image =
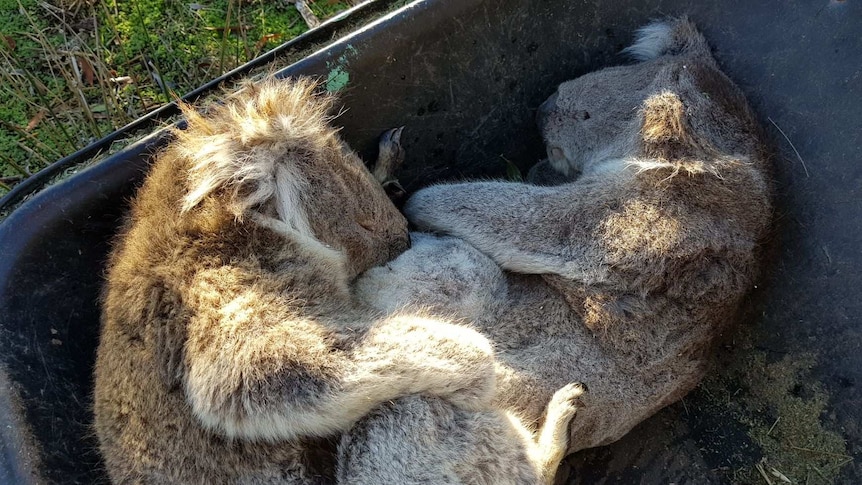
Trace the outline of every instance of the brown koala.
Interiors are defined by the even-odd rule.
[[[332,97],[314,95],[311,81],[269,81],[248,87],[204,116],[186,107],[187,129],[173,131],[174,140],[158,155],[134,202],[110,259],[103,299],[102,329],[95,371],[95,426],[108,472],[114,483],[332,483],[335,479],[336,457],[348,464],[340,468],[339,481],[366,480],[373,483],[421,472],[433,478],[430,483],[449,483],[438,470],[459,468],[454,477],[468,483],[538,483],[540,474],[559,461],[580,388],[563,385],[545,432],[537,442],[514,419],[488,405],[494,393],[495,361],[490,341],[470,327],[421,311],[382,313],[353,295],[354,277],[401,254],[409,245],[406,219],[393,207],[381,185],[398,149],[384,149],[377,181],[328,123]],[[363,420],[366,416],[397,415],[399,407],[425,404],[426,417],[458,416],[458,426],[472,428],[493,427],[513,440],[486,433],[467,442],[457,439],[442,442],[443,455],[429,456],[423,471],[399,469],[391,456],[378,455],[351,444],[379,438],[399,450],[395,429]],[[488,456],[509,460],[480,480],[471,479],[472,466]],[[383,146],[398,148],[390,133]],[[347,430],[351,433],[337,446],[333,443]]]
[[[538,117],[549,156],[530,173],[533,180],[543,180],[545,185],[499,182],[483,182],[435,185],[417,192],[405,205],[405,213],[419,228],[449,236],[415,236],[413,248],[382,269],[370,269],[356,285],[357,294],[383,311],[419,305],[468,317],[495,344],[499,361],[496,405],[519,414],[528,423],[541,423],[543,408],[556,388],[576,379],[590,388],[572,426],[568,452],[613,442],[650,415],[685,395],[703,377],[714,342],[729,326],[759,270],[759,247],[769,228],[772,213],[768,163],[758,125],[739,89],[720,71],[703,37],[688,20],[655,23],[642,29],[629,52],[642,63],[599,70],[563,84],[540,108]]]

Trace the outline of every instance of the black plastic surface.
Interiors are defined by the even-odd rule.
[[[524,170],[541,157],[542,148],[533,121],[535,108],[560,82],[601,67],[626,62],[616,54],[630,42],[634,29],[657,17],[688,13],[706,34],[722,67],[745,91],[779,151],[775,161],[778,223],[775,264],[750,305],[746,325],[756,329],[757,346],[775,360],[805,350],[817,356],[811,378],[819,381],[828,396],[827,411],[820,418],[824,427],[842,434],[853,462],[844,467],[839,483],[862,483],[862,409],[862,289],[862,155],[859,116],[862,101],[862,5],[856,1],[729,1],[692,3],[679,1],[463,0],[428,0],[414,4],[287,69],[288,74],[313,74],[348,81],[343,92],[347,112],[337,119],[348,142],[371,159],[377,135],[391,127],[404,125],[408,158],[402,180],[408,191],[434,181],[466,177],[503,176],[508,159]],[[137,146],[50,188],[18,208],[0,227],[0,359],[17,387],[41,455],[43,475],[52,482],[89,483],[101,476],[94,441],[88,431],[91,369],[98,330],[98,295],[107,248],[128,198],[143,175],[150,146]],[[750,465],[758,459],[747,434],[707,407],[688,414],[679,403],[660,413],[618,443],[574,457],[570,483],[729,483],[728,456],[740,452]],[[705,445],[723,425],[722,444],[728,455]]]

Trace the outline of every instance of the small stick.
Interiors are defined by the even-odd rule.
[[[773,483],[768,476],[760,463],[759,463],[754,466],[766,482],[769,485],[773,485]]]
[[[304,0],[296,0],[295,5],[296,8],[309,28],[310,29],[316,28],[320,25],[320,21],[308,6]]]
[[[782,481],[786,483],[792,483],[792,481],[782,473],[774,467],[770,467],[771,469],[770,473],[774,476],[778,478]]]
[[[769,436],[777,424],[780,420],[780,415],[775,421],[768,431],[766,435]]]
[[[827,246],[822,246],[822,250],[824,253],[826,257],[829,264],[833,263],[832,262],[831,257],[826,247]]]
[[[811,178],[803,159],[798,151],[787,135],[785,133],[770,116],[766,118],[774,125],[789,144],[795,153],[802,165],[805,172],[807,178]]]
[[[790,448],[801,451],[804,451],[812,453],[843,458],[843,459],[852,458],[851,456],[844,454],[815,450],[809,448],[805,448],[792,445],[790,445]]]
[[[829,480],[828,479],[819,468],[813,465],[811,465],[811,468],[822,478],[828,483],[829,483]]]
[[[848,457],[847,459],[832,466],[830,469],[839,469],[845,465],[849,463],[854,461],[854,457]]]

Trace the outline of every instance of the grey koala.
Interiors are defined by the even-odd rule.
[[[353,288],[360,297],[385,312],[420,307],[464,317],[495,344],[497,361],[496,406],[518,414],[526,424],[540,425],[545,405],[557,389],[576,379],[590,388],[571,426],[567,452],[611,443],[658,410],[686,395],[703,376],[716,340],[732,326],[742,299],[758,275],[760,247],[770,227],[772,213],[768,158],[759,127],[742,93],[719,69],[704,38],[686,18],[654,23],[641,29],[628,53],[640,63],[603,69],[564,83],[539,109],[538,120],[549,156],[529,173],[535,183],[475,182],[435,185],[419,191],[405,203],[407,218],[430,235],[414,235],[412,249],[388,264],[365,273]]]
[[[493,183],[442,185],[420,191],[406,205],[407,214],[419,227],[458,237],[417,235],[409,251],[405,221],[386,198],[387,167],[371,175],[326,121],[331,99],[315,97],[311,83],[271,81],[251,88],[205,116],[186,109],[189,125],[158,158],[138,196],[109,263],[95,385],[96,429],[109,474],[116,483],[549,483],[564,453],[613,441],[658,409],[684,395],[702,375],[713,341],[726,329],[757,272],[758,245],[771,221],[767,166],[756,123],[739,91],[717,68],[703,39],[686,20],[645,27],[630,52],[644,63],[600,71],[564,84],[539,112],[550,158],[532,173],[549,177],[557,186]],[[575,380],[591,386],[586,395]]]
[[[332,97],[316,95],[314,82],[270,80],[244,89],[204,115],[184,106],[188,129],[173,131],[174,138],[156,158],[111,252],[103,298],[102,325],[95,369],[95,429],[108,473],[113,483],[194,484],[234,483],[245,484],[407,483],[538,484],[551,480],[567,446],[567,430],[584,389],[566,382],[554,396],[542,430],[527,429],[515,415],[492,405],[496,378],[494,350],[487,338],[461,321],[420,308],[384,313],[357,298],[352,290],[356,276],[393,258],[409,248],[407,222],[386,196],[384,174],[397,164],[397,136],[385,136],[376,180],[329,123]]]

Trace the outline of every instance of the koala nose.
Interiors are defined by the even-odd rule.
[[[538,107],[536,115],[536,122],[540,130],[543,131],[545,126],[547,122],[548,117],[555,108],[558,97],[558,92],[556,92],[548,98]]]

